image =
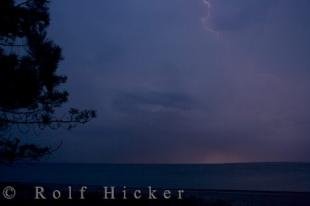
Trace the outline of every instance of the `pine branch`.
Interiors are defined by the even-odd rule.
[[[20,3],[15,5],[15,7],[21,7],[31,2],[33,0],[28,0],[24,2],[22,2]]]
[[[7,43],[0,43],[0,46],[11,47],[24,47],[27,46],[23,44],[19,44]]]
[[[41,111],[42,110],[36,109],[38,110],[29,111],[21,112],[23,111],[18,112],[20,111],[12,111],[4,109],[0,109],[0,112],[5,113],[11,114],[22,115],[27,115],[37,113]]]
[[[3,120],[8,124],[27,125],[37,124],[38,125],[42,124],[47,125],[57,123],[64,124],[68,124],[77,123],[84,124],[88,122],[88,119],[82,120],[60,120],[54,119],[56,120],[50,120],[46,122],[44,121],[21,121],[11,120],[5,119],[7,120]]]

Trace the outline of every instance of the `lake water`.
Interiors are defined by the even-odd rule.
[[[287,191],[299,191],[310,192],[310,164],[298,163],[264,163],[242,164],[204,165],[124,165],[102,164],[45,164],[38,163],[34,164],[19,164],[12,166],[0,166],[0,182],[4,182],[41,183],[80,185],[91,185],[118,186],[139,187],[151,186],[171,189],[175,188],[190,189],[214,189],[237,190]]]

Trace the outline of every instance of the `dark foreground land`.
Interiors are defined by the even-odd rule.
[[[30,185],[9,183],[0,183],[1,192],[0,203],[1,206],[12,205],[113,205],[117,206],[120,205],[147,205],[151,206],[155,205],[168,206],[176,205],[187,206],[244,206],[310,206],[310,193],[306,192],[275,192],[253,191],[222,190],[185,190],[184,197],[181,201],[176,198],[169,200],[164,200],[163,198],[159,198],[156,200],[149,200],[144,198],[139,200],[135,200],[131,198],[124,200],[120,198],[113,200],[104,200],[101,191],[93,188],[86,195],[84,201],[77,198],[80,195],[78,191],[73,191],[72,195],[73,199],[69,200],[67,198],[67,194],[63,190],[63,197],[59,200],[52,200],[51,195],[45,200],[34,200],[34,186]],[[13,186],[16,190],[16,195],[14,199],[10,200],[6,200],[4,197],[3,190],[8,185]],[[49,185],[44,187],[47,193],[52,191],[52,188],[59,188],[62,186],[53,186]]]

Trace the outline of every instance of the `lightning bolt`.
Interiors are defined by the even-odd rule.
[[[202,26],[203,24],[204,29],[206,29],[206,31],[210,32],[216,35],[217,39],[218,38],[220,37],[220,33],[214,29],[213,29],[209,23],[209,19],[211,14],[212,5],[210,1],[211,0],[202,0],[202,2],[206,7],[207,11],[206,16],[201,18]]]

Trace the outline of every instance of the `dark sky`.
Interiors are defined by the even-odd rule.
[[[99,117],[86,126],[70,132],[56,132],[45,138],[42,142],[57,143],[61,138],[64,143],[61,149],[48,160],[61,162],[164,163],[199,163],[265,161],[310,161],[310,91],[310,25],[309,0],[171,0],[64,0],[52,2],[50,37],[63,47],[65,59],[60,66],[61,73],[69,76],[67,87],[71,95],[69,105],[84,108],[92,108],[97,110]]]

